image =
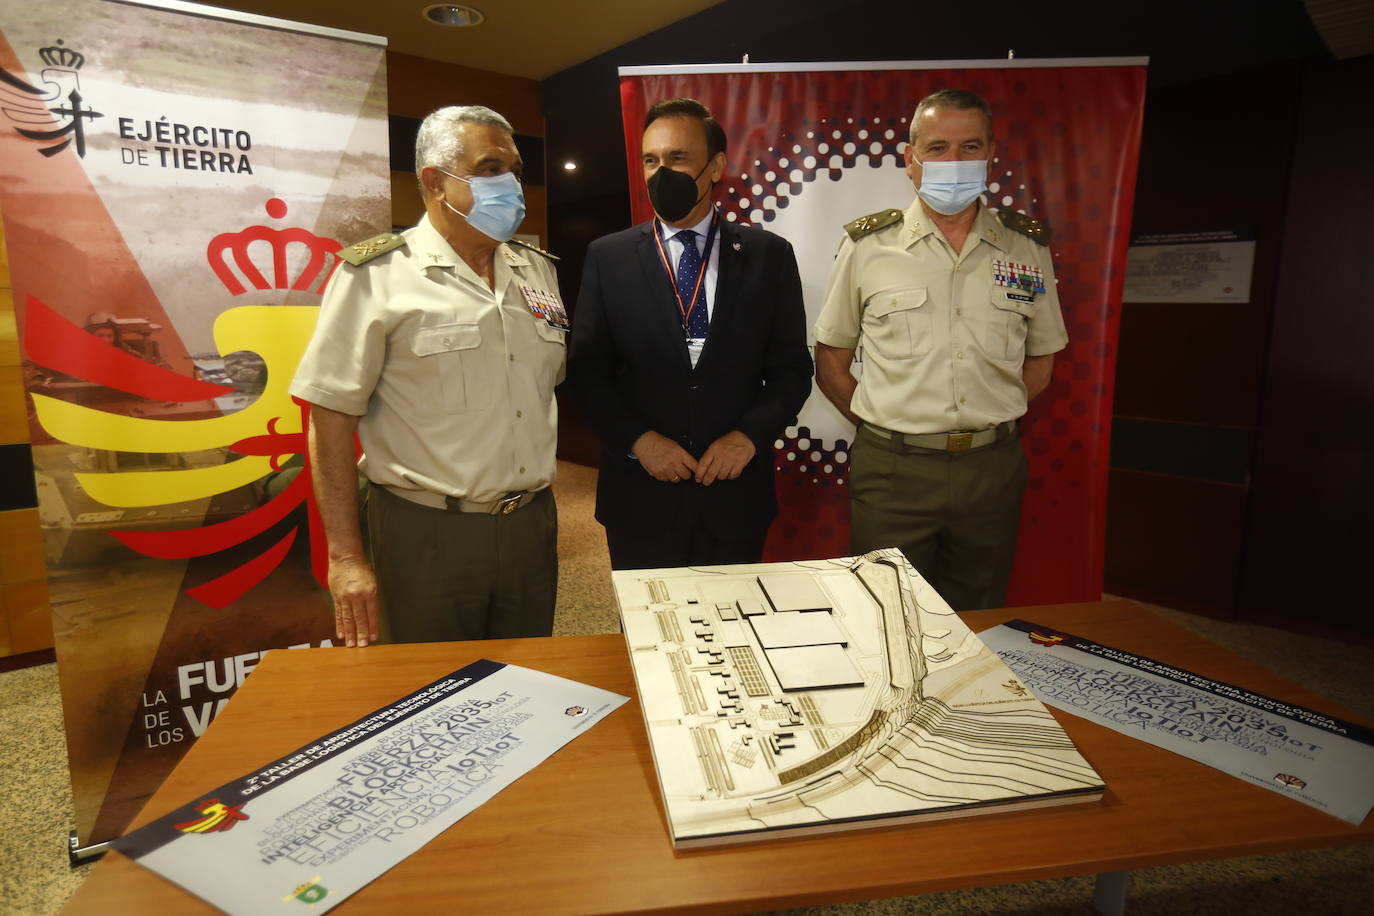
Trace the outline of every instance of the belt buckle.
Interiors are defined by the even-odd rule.
[[[970,449],[973,441],[973,433],[953,433],[949,434],[946,448],[948,452],[962,452]]]
[[[492,515],[508,515],[515,511],[520,505],[522,500],[526,493],[522,492],[509,495],[497,501],[491,512]]]

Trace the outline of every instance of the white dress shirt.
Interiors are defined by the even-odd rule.
[[[702,292],[709,321],[713,314],[714,300],[719,273],[720,233],[718,228],[706,265],[706,274],[702,281]],[[676,235],[685,229],[668,227],[659,221],[657,226],[662,232],[666,251],[675,278],[683,243],[674,240]],[[687,228],[696,233],[695,243],[699,253],[706,256],[703,250],[711,220],[715,214],[714,206],[699,223]],[[686,338],[691,365],[695,368],[705,343],[705,338]],[[687,305],[686,298],[691,295],[691,291],[683,291],[683,306]]]

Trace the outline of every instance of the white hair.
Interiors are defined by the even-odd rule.
[[[415,171],[418,180],[422,167],[431,166],[450,169],[454,167],[462,151],[460,140],[456,127],[459,123],[470,122],[496,126],[513,135],[513,128],[503,116],[484,106],[446,106],[429,114],[422,123],[417,134],[415,154]]]

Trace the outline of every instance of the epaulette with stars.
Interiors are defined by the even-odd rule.
[[[1051,237],[1051,231],[1048,224],[1040,220],[1010,209],[1003,209],[998,212],[998,216],[1003,225],[1008,229],[1019,233],[1042,245],[1049,245]]]
[[[384,253],[400,248],[406,244],[404,237],[398,233],[386,232],[344,248],[337,252],[338,257],[354,266],[360,266]]]
[[[888,209],[860,217],[846,224],[844,228],[852,241],[857,241],[867,235],[901,222],[903,215],[903,211],[896,209]]]
[[[559,261],[559,257],[539,247],[515,238],[508,240],[508,244],[515,245],[539,254],[553,261]]]

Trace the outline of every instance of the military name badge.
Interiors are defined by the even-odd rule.
[[[565,308],[559,297],[555,294],[520,284],[519,288],[527,303],[528,308],[535,317],[544,321],[552,327],[565,331],[570,330],[570,322],[567,316]]]
[[[996,259],[992,263],[993,281],[995,285],[1006,289],[1005,296],[1009,301],[1034,302],[1035,295],[1046,291],[1042,269],[1036,266]]]

